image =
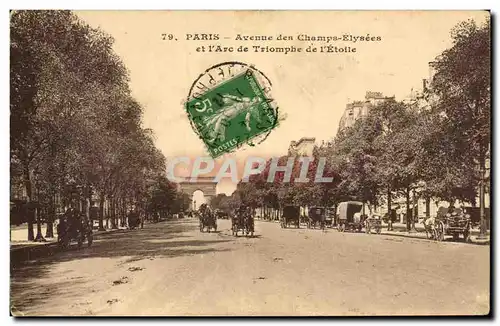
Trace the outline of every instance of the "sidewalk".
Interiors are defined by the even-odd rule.
[[[10,248],[11,252],[15,250],[22,250],[28,248],[32,248],[48,246],[55,245],[57,241],[57,233],[55,229],[54,231],[55,238],[45,238],[46,231],[46,227],[44,224],[42,227],[42,234],[46,241],[44,242],[38,242],[30,241],[26,240],[28,231],[26,224],[21,226],[15,226],[11,228],[10,233]],[[127,228],[124,228],[121,227],[117,229],[108,229],[104,231],[100,231],[94,230],[92,235],[97,235],[110,232],[114,232],[119,230],[123,230]],[[36,238],[37,231],[35,225],[34,230],[34,234]]]
[[[387,224],[383,224],[382,227],[381,234],[388,235],[406,237],[410,238],[423,239],[427,239],[427,236],[425,232],[425,226],[421,223],[416,223],[415,225],[416,233],[409,233],[406,229],[406,224],[400,223],[393,223],[393,231],[387,231]],[[479,234],[479,229],[472,229],[471,236],[471,243],[475,244],[479,244],[486,245],[490,243],[490,231],[486,232],[487,239],[476,239]],[[447,240],[451,236],[446,236]],[[463,241],[463,237],[459,241]]]
[[[53,255],[59,251],[60,249],[57,244],[57,238],[48,239],[48,237],[46,242],[17,241],[11,241],[10,250],[10,262],[11,268],[23,262]],[[94,231],[93,233],[95,241],[95,236],[101,235],[107,233],[111,233],[119,231],[123,231],[127,228],[119,228],[117,229],[109,229],[105,231]],[[27,229],[24,229],[25,233],[25,237],[27,234]],[[35,233],[36,236],[36,230]]]
[[[427,236],[425,232],[425,226],[421,223],[416,223],[415,225],[416,233],[410,233],[406,231],[406,224],[402,223],[393,223],[393,231],[388,231],[387,229],[388,225],[383,223],[382,226],[381,234],[385,235],[412,238],[419,239],[423,239],[427,240]],[[471,238],[471,243],[476,244],[482,245],[486,245],[490,244],[490,231],[486,232],[487,239],[476,239],[479,234],[479,229],[472,229]],[[256,219],[261,222],[274,223],[278,223],[279,221],[270,220]],[[450,239],[450,236],[446,236],[446,239]],[[461,240],[463,243],[463,238]]]

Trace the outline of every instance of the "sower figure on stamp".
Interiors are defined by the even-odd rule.
[[[251,130],[250,123],[252,115],[259,123],[260,121],[259,113],[257,108],[261,101],[260,97],[255,97],[251,99],[247,97],[239,97],[227,94],[221,95],[224,106],[222,110],[205,121],[207,129],[208,128],[212,127],[211,134],[211,138],[209,142],[213,142],[217,140],[224,141],[225,139],[225,128],[232,118],[233,119],[240,114],[246,112],[245,121],[246,129],[250,132]]]

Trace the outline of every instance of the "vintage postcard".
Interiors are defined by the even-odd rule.
[[[491,308],[490,194],[491,92],[491,16],[486,11],[47,11],[12,10],[10,16],[10,310],[12,316],[489,316]]]

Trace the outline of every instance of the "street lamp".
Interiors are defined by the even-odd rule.
[[[409,233],[415,233],[417,232],[415,226],[415,221],[417,218],[416,210],[418,207],[418,193],[425,189],[426,183],[423,181],[419,181],[415,186],[413,189],[413,196],[412,211],[411,209],[412,214]]]

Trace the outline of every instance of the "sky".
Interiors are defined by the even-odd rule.
[[[208,156],[204,145],[192,129],[183,106],[193,82],[206,68],[225,61],[239,61],[252,64],[267,75],[273,84],[272,94],[286,118],[263,143],[255,147],[242,149],[218,159],[218,164],[228,157],[234,157],[243,163],[247,156],[256,155],[267,157],[286,154],[290,141],[306,137],[315,137],[318,143],[334,137],[346,105],[349,101],[364,99],[366,91],[378,91],[401,100],[414,89],[420,89],[424,78],[429,76],[428,63],[451,45],[450,31],[458,22],[470,19],[480,22],[487,18],[487,11],[427,11],[389,12],[369,11],[247,12],[224,11],[220,12],[146,11],[76,11],[77,15],[93,27],[97,27],[115,38],[114,49],[129,71],[132,94],[144,108],[143,125],[154,130],[157,145],[167,158],[177,156]],[[349,54],[301,53],[285,55],[281,53],[196,53],[197,46],[218,43],[225,46],[249,45],[263,42],[235,41],[235,36],[240,33],[246,35],[296,35],[301,34],[329,36],[343,34],[381,36],[381,41],[341,45],[357,46],[357,52]],[[186,33],[219,33],[223,39],[218,41],[186,41]],[[307,42],[289,41],[273,41],[261,45],[284,46],[308,46]],[[231,193],[235,187],[229,179],[218,184],[218,192]],[[173,34],[178,41],[162,41],[161,33]]]

